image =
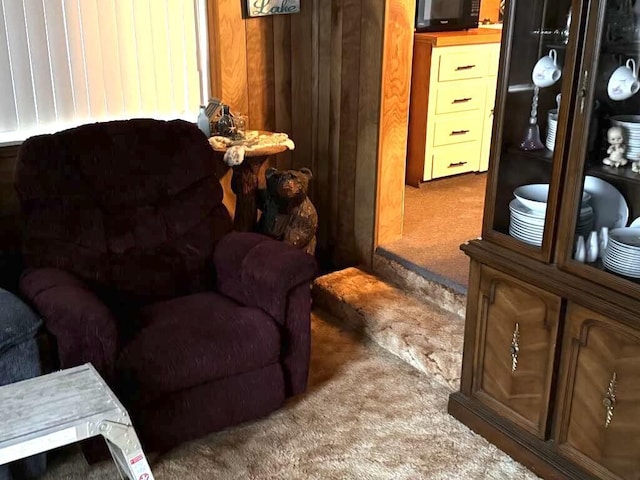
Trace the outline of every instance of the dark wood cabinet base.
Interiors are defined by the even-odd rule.
[[[597,478],[590,475],[567,460],[556,452],[552,441],[543,441],[531,434],[512,425],[507,421],[497,415],[478,401],[459,392],[455,392],[449,396],[448,413],[496,446],[517,461],[528,467],[533,473],[547,480],[563,479],[572,480],[597,480]]]

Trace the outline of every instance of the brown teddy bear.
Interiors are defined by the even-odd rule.
[[[266,188],[260,190],[258,204],[262,213],[258,226],[258,231],[273,238],[282,240],[312,255],[315,251],[318,222],[317,212],[307,195],[312,174],[311,169],[303,168],[298,171],[294,170],[285,170],[281,171],[275,168],[269,168],[266,172]]]

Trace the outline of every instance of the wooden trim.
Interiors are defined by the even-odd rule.
[[[408,131],[409,106],[415,11],[415,3],[397,0],[386,0],[383,53],[382,62],[382,85],[379,128],[375,223],[374,246],[394,241],[402,237],[406,154]]]
[[[210,72],[213,95],[224,100],[234,111],[243,112],[249,112],[248,95],[247,50],[245,21],[242,17],[242,3],[236,0],[209,0],[208,4],[209,22],[209,45],[211,60]]]
[[[416,34],[416,42],[413,49],[411,91],[409,110],[409,125],[410,133],[408,138],[406,178],[406,183],[414,187],[420,187],[423,181],[426,149],[427,123],[429,100],[429,87],[431,78],[431,61],[434,47],[428,42],[418,42]]]

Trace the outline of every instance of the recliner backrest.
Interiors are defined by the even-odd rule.
[[[213,281],[212,253],[217,241],[231,230],[231,220],[222,202],[222,190],[216,174],[215,156],[207,140],[194,124],[178,120],[168,122],[148,119],[90,124],[53,134],[33,137],[24,142],[19,151],[15,182],[24,220],[23,254],[26,266],[35,267],[55,267],[67,270],[100,287],[118,292],[144,302],[173,297],[210,288]]]

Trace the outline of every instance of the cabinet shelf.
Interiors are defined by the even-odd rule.
[[[640,174],[633,172],[629,166],[618,168],[616,168],[604,165],[595,165],[587,168],[586,173],[585,174],[609,180],[631,182],[640,185]]]
[[[541,150],[533,151],[525,151],[515,146],[508,146],[505,151],[508,156],[513,159],[520,159],[528,161],[534,161],[548,163],[552,162],[554,153],[546,148]]]

